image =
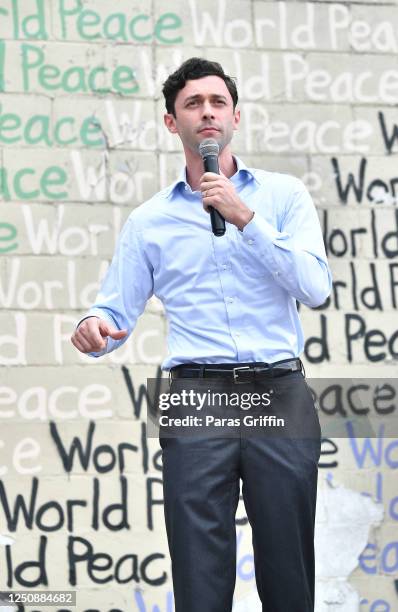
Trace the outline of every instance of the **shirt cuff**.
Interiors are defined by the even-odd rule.
[[[285,232],[278,232],[264,217],[255,214],[248,224],[243,228],[242,233],[245,239],[255,241],[264,246],[266,251],[267,246],[277,241],[286,239],[291,236]]]
[[[275,249],[278,247],[290,251],[290,246],[288,242],[290,235],[286,232],[279,232],[261,215],[255,214],[251,220],[243,229],[241,233],[242,239],[245,243],[246,247],[250,249],[253,255],[253,259],[257,264],[267,268],[274,277],[279,280],[282,273],[281,267],[275,255]]]

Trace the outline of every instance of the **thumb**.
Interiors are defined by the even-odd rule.
[[[108,336],[116,340],[124,337],[128,334],[127,329],[118,330],[114,327],[108,324],[101,321],[99,328],[100,333],[102,337],[106,337]]]

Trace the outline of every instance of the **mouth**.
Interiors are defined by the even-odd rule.
[[[198,131],[201,133],[206,132],[220,132],[220,130],[214,127],[208,126],[206,127],[205,127]]]

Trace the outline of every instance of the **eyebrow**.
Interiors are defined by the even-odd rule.
[[[204,97],[200,94],[195,94],[190,96],[189,96],[184,100],[184,104],[190,101],[198,99],[202,99]],[[220,94],[210,94],[210,98],[213,98],[222,99],[225,101],[227,101],[227,99],[224,95]]]

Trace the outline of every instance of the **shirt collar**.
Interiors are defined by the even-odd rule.
[[[186,171],[186,165],[181,170],[177,178],[170,186],[166,188],[165,193],[166,198],[170,198],[176,190],[180,184],[189,187],[187,182]],[[240,175],[245,174],[249,177],[254,180],[259,184],[259,182],[254,173],[252,169],[248,168],[242,160],[238,156],[233,155],[237,165],[237,170],[235,174],[230,178],[232,179]]]

